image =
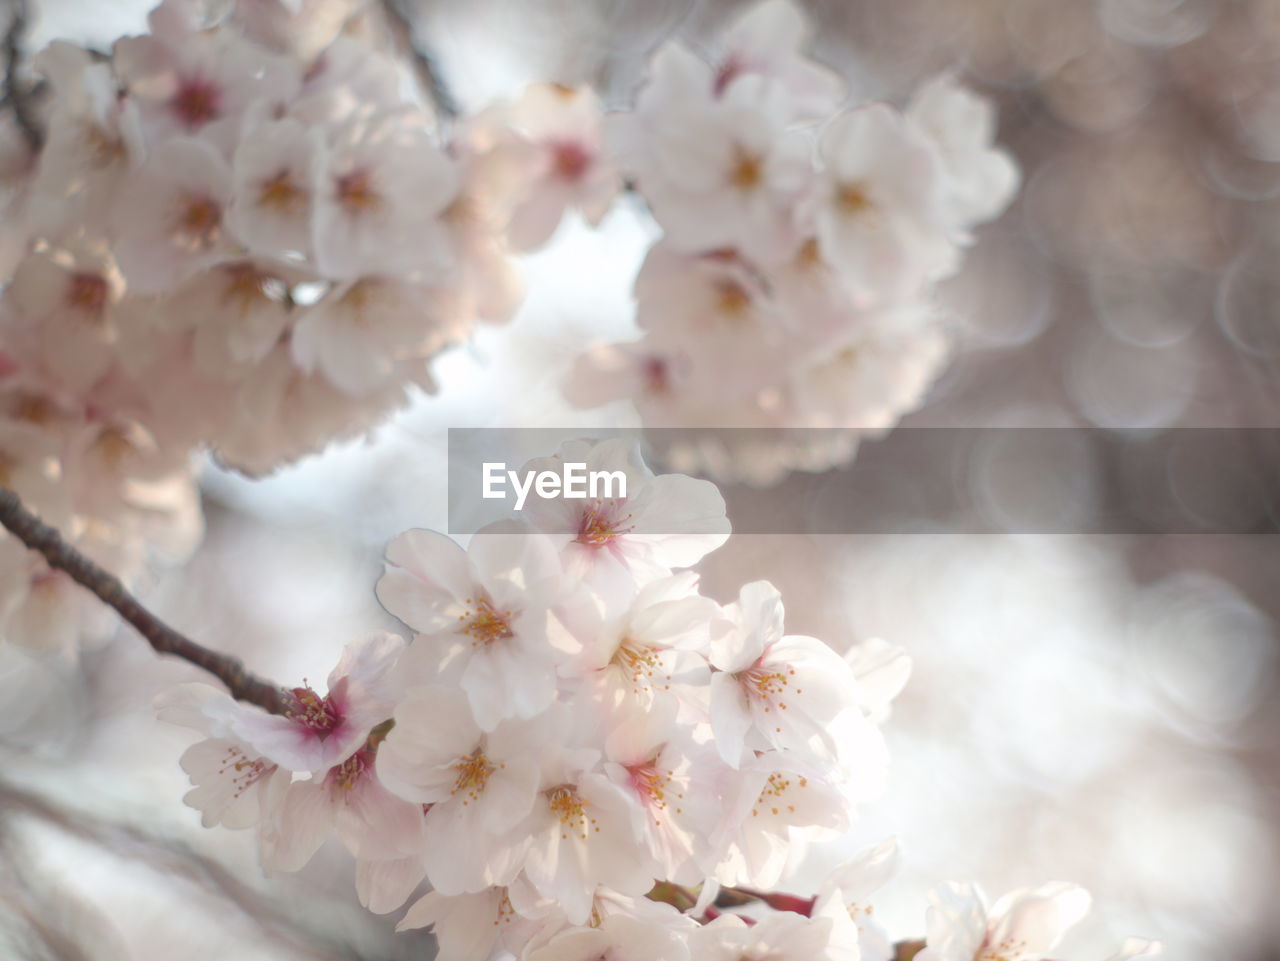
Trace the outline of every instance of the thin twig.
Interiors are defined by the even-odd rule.
[[[10,22],[3,41],[5,68],[3,86],[5,103],[13,112],[18,127],[33,153],[39,153],[44,143],[44,132],[34,113],[30,98],[30,90],[23,88],[18,76],[18,69],[22,54],[22,42],[27,26],[27,0],[9,0],[12,11]]]
[[[283,714],[287,706],[287,697],[281,687],[251,674],[238,658],[208,649],[170,627],[144,607],[124,586],[119,579],[66,543],[58,531],[41,521],[24,507],[16,494],[0,486],[0,523],[31,549],[42,554],[51,567],[63,571],[114,609],[145,638],[158,653],[174,655],[195,664],[222,680],[234,698],[259,706],[272,713]]]
[[[389,25],[406,50],[413,63],[422,85],[428,94],[439,116],[452,120],[460,114],[457,102],[439,71],[436,58],[417,40],[412,19],[404,9],[403,0],[382,0],[382,6]]]

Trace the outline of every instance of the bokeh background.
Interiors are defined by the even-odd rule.
[[[1020,535],[1016,519],[1030,492],[1068,506],[1087,487],[1092,466],[1070,443],[978,450],[964,478],[1007,534],[971,534],[963,523],[888,535],[739,535],[701,566],[707,592],[728,601],[744,581],[768,577],[783,589],[790,631],[815,634],[839,649],[875,635],[905,646],[916,667],[886,729],[895,762],[890,787],[847,840],[798,864],[799,892],[841,857],[893,833],[903,842],[903,871],[878,899],[880,919],[899,937],[922,934],[926,890],[941,879],[977,879],[993,897],[1012,887],[1066,878],[1091,888],[1096,911],[1059,951],[1064,958],[1101,961],[1126,934],[1162,938],[1170,961],[1274,961],[1279,955],[1280,700],[1277,696],[1280,542],[1240,493],[1280,483],[1280,455],[1266,432],[1182,444],[1174,427],[1280,427],[1280,1],[1259,0],[829,0],[806,4],[817,25],[816,56],[847,75],[853,97],[902,103],[921,80],[950,69],[997,102],[1001,140],[1020,160],[1025,186],[1010,212],[981,231],[963,272],[942,293],[954,316],[956,357],[908,426],[1142,428],[1171,438],[1123,477],[1136,496],[1175,502],[1201,522],[1203,533],[1129,536]],[[200,828],[176,760],[193,735],[155,723],[149,702],[165,685],[196,676],[124,633],[74,662],[0,648],[0,956],[67,958],[427,958],[433,950],[426,934],[393,935],[393,919],[370,917],[356,905],[347,855],[333,843],[301,875],[263,880],[248,836]],[[622,203],[597,232],[568,221],[548,249],[524,260],[529,299],[514,323],[438,360],[439,396],[423,398],[363,443],[342,446],[257,483],[209,468],[205,480],[207,541],[186,569],[157,572],[145,596],[173,624],[282,681],[324,678],[342,644],[369,628],[396,628],[372,597],[384,541],[404,528],[445,526],[444,427],[632,424],[627,410],[570,411],[556,384],[578,350],[631,330],[629,286],[652,234],[641,212]],[[535,80],[593,81],[613,106],[625,105],[654,46],[673,35],[699,45],[740,5],[683,0],[425,0],[408,6],[461,103],[473,108]],[[116,36],[143,29],[146,1],[33,0],[33,48],[60,37],[106,49]]]

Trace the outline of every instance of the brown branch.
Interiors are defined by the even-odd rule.
[[[281,687],[251,674],[239,659],[204,647],[170,627],[144,607],[124,586],[119,579],[66,543],[56,529],[44,523],[24,507],[15,493],[0,486],[0,523],[31,549],[43,555],[50,567],[63,571],[79,584],[94,593],[140,633],[158,653],[174,655],[200,667],[222,680],[234,698],[259,706],[272,713],[283,714],[287,706],[287,697]]]
[[[417,41],[412,18],[405,12],[403,0],[382,0],[382,8],[392,32],[404,46],[407,54],[412,60],[420,81],[437,112],[442,118],[455,119],[460,112],[457,102],[438,69],[436,58]]]
[[[45,138],[44,131],[35,115],[30,98],[30,90],[23,87],[18,77],[18,68],[22,57],[21,48],[27,24],[27,0],[9,0],[12,11],[10,22],[3,40],[5,67],[3,85],[5,102],[13,112],[16,123],[33,153],[38,153],[43,146]]]

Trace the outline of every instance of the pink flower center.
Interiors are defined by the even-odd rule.
[[[659,817],[661,812],[665,812],[670,804],[683,799],[684,794],[670,791],[672,771],[661,771],[657,766],[657,756],[647,761],[627,768],[631,786],[643,803],[652,811],[656,823],[661,824]],[[675,806],[675,813],[682,814],[682,808]]]
[[[229,774],[234,787],[233,797],[238,799],[251,787],[274,771],[277,766],[261,758],[251,758],[236,746],[230,746],[223,758],[221,766],[217,773],[221,776]]]
[[[343,720],[340,712],[329,696],[322,697],[308,686],[292,688],[293,704],[288,713],[289,717],[316,734],[322,740],[330,734]]]
[[[592,164],[593,156],[583,145],[575,141],[562,141],[552,144],[552,170],[555,177],[566,181],[575,182],[581,179]]]
[[[381,206],[383,198],[376,190],[371,172],[365,168],[351,172],[337,178],[335,182],[335,192],[338,202],[352,214],[367,213]]]
[[[169,107],[188,130],[195,130],[216,119],[221,115],[221,90],[213,82],[199,78],[188,78],[181,81],[177,91],[169,102]]]
[[[580,517],[576,542],[591,547],[601,547],[609,544],[617,538],[632,531],[635,527],[627,525],[632,515],[628,514],[620,518],[615,516],[615,505],[606,506],[603,502],[598,501],[593,505],[586,507]]]
[[[66,293],[66,302],[68,306],[83,311],[96,320],[101,318],[108,300],[109,286],[105,278],[97,274],[86,272],[72,274],[68,282]]]
[[[335,790],[347,793],[354,789],[365,777],[372,767],[373,759],[373,752],[363,747],[342,763],[330,769],[326,777],[326,782],[331,791]]]
[[[807,787],[807,779],[802,776],[789,776],[781,772],[773,772],[769,777],[752,811],[753,817],[758,816],[762,810],[777,817],[785,807],[787,813],[795,813],[796,807],[785,800],[792,788],[802,789]]]

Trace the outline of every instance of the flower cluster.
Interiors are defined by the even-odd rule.
[[[508,247],[525,250],[545,241],[567,205],[599,217],[620,180],[598,150],[600,109],[592,93],[540,85],[515,104],[495,106],[445,132],[377,31],[377,10],[342,0],[312,2],[167,0],[150,15],[150,34],[120,39],[106,57],[57,41],[34,60],[47,83],[46,144],[14,182],[0,244],[0,270],[8,279],[0,296],[0,480],[82,549],[130,582],[157,552],[181,560],[201,534],[192,455],[208,448],[234,468],[256,475],[371,426],[417,387],[433,390],[427,362],[481,320],[508,320],[523,294]],[[16,543],[0,536],[0,635],[47,646],[76,640],[93,606]]]
[[[618,961],[739,961],[891,961],[897,948],[872,917],[868,898],[894,873],[897,845],[887,841],[835,869],[811,898],[773,892],[808,844],[847,831],[857,803],[877,792],[888,762],[878,726],[911,670],[905,652],[877,639],[858,644],[843,658],[817,639],[785,634],[780,595],[768,582],[747,583],[727,606],[701,595],[692,566],[729,537],[723,502],[713,484],[676,474],[653,476],[630,444],[612,441],[566,443],[555,457],[530,461],[524,471],[554,470],[558,462],[626,473],[626,496],[591,500],[543,499],[528,511],[529,524],[500,523],[475,534],[466,550],[443,534],[413,529],[390,542],[377,594],[385,608],[413,630],[412,640],[374,633],[347,647],[323,694],[306,685],[286,692],[287,712],[274,716],[200,684],[184,685],[162,698],[161,716],[205,734],[181,759],[195,786],[185,798],[209,826],[256,827],[264,868],[297,871],[335,832],[355,859],[360,902],[379,914],[400,908],[425,880],[432,889],[409,906],[399,929],[433,925],[445,961]],[[973,885],[943,885],[933,894],[920,961],[1038,961],[1088,909],[1088,894],[1074,885],[1058,883],[1005,896],[990,909]],[[1155,955],[1160,945],[1132,939],[1112,961]],[[722,911],[745,902],[776,909],[763,916]]]
[[[412,642],[377,633],[349,646],[323,694],[305,686],[289,691],[283,717],[241,704],[205,685],[185,685],[166,698],[162,715],[207,734],[182,759],[196,787],[186,797],[210,825],[256,826],[267,870],[298,870],[334,830],[357,860],[356,883],[362,902],[379,913],[399,907],[425,878],[433,890],[410,908],[402,926],[434,925],[448,956],[486,958],[498,944],[525,958],[609,957],[610,943],[645,944],[638,957],[685,958],[692,938],[742,939],[727,921],[705,930],[672,905],[643,898],[658,885],[701,886],[710,898],[718,885],[771,888],[807,841],[839,834],[849,828],[855,802],[877,791],[888,759],[875,720],[905,678],[901,651],[878,649],[869,662],[898,661],[898,667],[859,678],[848,660],[814,638],[785,634],[781,599],[768,582],[747,584],[735,602],[723,606],[700,594],[692,566],[729,536],[723,501],[712,484],[680,475],[654,476],[628,443],[570,443],[553,458],[531,461],[524,470],[544,470],[558,459],[627,474],[625,498],[543,501],[527,526],[497,525],[475,534],[466,550],[441,533],[411,530],[391,541],[377,597],[413,631]],[[805,944],[826,945],[830,925],[800,918],[776,936],[792,941],[798,924]]]
[[[902,114],[881,102],[841,110],[842,82],[833,72],[805,57],[809,28],[802,11],[788,0],[768,0],[751,8],[727,29],[716,58],[706,62],[675,41],[659,48],[633,110],[607,118],[608,141],[662,230],[635,282],[639,341],[596,348],[579,359],[566,385],[571,401],[588,406],[625,397],[633,401],[647,425],[838,427],[869,431],[886,430],[919,402],[944,360],[948,343],[932,294],[935,283],[957,270],[974,226],[998,215],[1018,185],[1018,170],[1008,155],[992,147],[993,107],[944,75],[923,86]]]

